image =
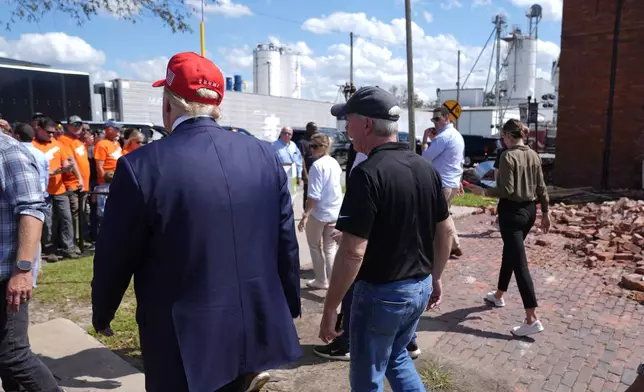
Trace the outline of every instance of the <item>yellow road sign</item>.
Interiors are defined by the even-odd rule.
[[[453,122],[457,120],[460,117],[461,113],[461,106],[457,101],[453,100],[449,100],[445,102],[444,101],[443,106],[448,109],[449,113],[450,119]]]

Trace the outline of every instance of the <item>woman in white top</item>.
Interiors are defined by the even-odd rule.
[[[327,289],[337,248],[337,243],[331,236],[334,230],[343,199],[341,183],[342,170],[338,162],[328,154],[331,143],[328,136],[319,132],[311,137],[311,147],[312,155],[316,159],[309,172],[307,204],[298,227],[299,232],[306,230],[307,241],[310,249],[315,276],[316,278],[306,283],[308,287],[320,289]]]

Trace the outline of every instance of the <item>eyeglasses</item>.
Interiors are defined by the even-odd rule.
[[[285,136],[290,136],[288,137],[292,136],[292,133],[286,132],[281,132],[281,134]]]
[[[432,119],[431,117],[431,121],[436,122],[440,121],[442,118],[440,117],[433,117]]]
[[[318,144],[311,144],[311,148],[314,149],[320,148],[323,147],[322,145]]]

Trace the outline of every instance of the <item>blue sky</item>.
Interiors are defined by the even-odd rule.
[[[336,0],[314,1],[276,0],[221,0],[216,4],[210,0],[206,15],[206,47],[208,56],[228,74],[240,73],[248,80],[252,80],[252,48],[258,43],[272,41],[298,48],[307,58],[303,61],[304,93],[308,98],[334,100],[336,85],[348,77],[347,47],[349,31],[355,31],[359,36],[356,41],[356,83],[361,84],[377,83],[381,85],[404,83],[406,77],[404,67],[405,52],[404,37],[404,0]],[[51,13],[37,23],[16,22],[12,29],[1,34],[0,55],[47,63],[60,68],[77,69],[92,73],[94,80],[116,77],[150,80],[163,77],[166,60],[173,54],[182,51],[199,51],[198,17],[193,18],[194,33],[174,34],[155,19],[143,17],[135,24],[105,13],[79,27],[65,14]],[[498,13],[506,14],[510,25],[526,26],[525,11],[532,2],[528,0],[414,0],[412,6],[415,46],[415,66],[417,82],[422,96],[431,96],[436,87],[451,88],[455,81],[456,50],[463,49],[463,71],[468,71],[492,30],[492,17]],[[544,17],[539,30],[540,39],[538,64],[541,76],[549,77],[549,64],[558,55],[561,27],[561,0],[542,1]],[[472,87],[484,84],[487,74],[486,63],[479,65],[471,80]],[[5,2],[0,8],[3,15],[12,10]],[[199,3],[199,0],[185,0],[186,3]]]

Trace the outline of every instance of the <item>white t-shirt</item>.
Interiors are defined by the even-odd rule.
[[[356,155],[354,162],[350,171],[350,172],[360,163],[366,160],[368,157],[366,154],[358,152]]]
[[[308,185],[308,197],[316,201],[316,203],[311,213],[314,218],[322,222],[336,222],[338,217],[342,203],[342,190],[341,183],[342,169],[337,161],[330,156],[326,155],[314,161],[309,174]]]

